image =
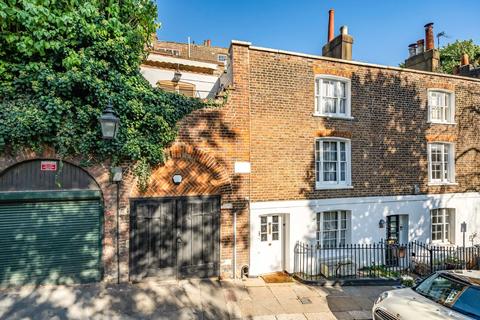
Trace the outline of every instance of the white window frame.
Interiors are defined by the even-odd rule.
[[[226,64],[228,59],[228,56],[225,54],[217,54],[217,62],[223,63]],[[220,57],[224,57],[226,59],[222,60],[220,59]]]
[[[314,95],[315,105],[313,116],[327,117],[348,119],[353,119],[351,115],[351,79],[342,77],[322,74],[323,75],[315,75]],[[339,81],[345,83],[345,113],[339,113],[339,106],[336,113],[325,113],[320,110],[321,102],[323,98],[321,94],[322,90],[322,80]]]
[[[321,211],[316,213],[316,242],[320,245],[324,246],[324,232],[326,231],[324,228],[324,218],[326,213],[336,213],[337,229],[330,229],[329,231],[336,231],[336,242],[335,247],[340,246],[350,244],[351,240],[351,210],[339,210],[331,210]],[[345,235],[344,244],[340,244],[341,238],[341,232],[345,230]],[[342,223],[341,213],[345,212],[345,227],[342,227]]]
[[[428,152],[428,177],[430,185],[435,185],[456,184],[455,181],[455,144],[448,142],[432,142],[427,144]],[[435,145],[441,146],[442,154],[441,152],[442,164],[441,179],[433,179],[432,172],[432,146]],[[445,163],[443,160],[446,152],[448,156],[448,163]],[[445,170],[447,170],[446,178],[445,175]],[[448,147],[447,151],[444,150]]]
[[[315,187],[317,190],[326,189],[333,189],[352,188],[351,179],[351,141],[350,139],[334,137],[322,137],[320,138],[316,138],[314,143],[315,165],[314,163],[315,181]],[[337,142],[337,158],[336,165],[337,181],[323,181],[323,142]],[[340,142],[344,142],[345,144],[346,167],[345,170],[345,181],[340,180],[341,176],[340,171],[341,173]],[[321,168],[319,172],[317,172],[317,168]],[[317,149],[317,145],[319,145],[320,149]]]
[[[450,90],[432,88],[427,90],[428,115],[428,122],[434,124],[455,124],[455,93]],[[432,118],[432,113],[431,94],[435,92],[443,93],[448,95],[448,101],[449,105],[448,105],[443,119],[440,120]]]
[[[455,215],[456,213],[455,208],[445,208],[434,208],[430,210],[430,234],[432,243],[443,244],[454,244],[455,234]],[[437,211],[441,212],[442,219],[442,223],[435,223],[435,225],[442,225],[442,234],[441,239],[433,240],[433,216],[434,212],[439,212]],[[447,222],[446,215],[448,211],[448,220]],[[448,237],[447,234],[447,227],[448,229]]]

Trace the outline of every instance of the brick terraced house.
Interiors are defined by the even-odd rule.
[[[185,119],[180,126],[178,145],[207,153],[226,176],[222,190],[202,190],[204,195],[219,193],[221,202],[220,229],[220,262],[222,275],[240,274],[247,265],[251,276],[280,270],[293,271],[293,248],[297,241],[314,241],[326,245],[338,245],[348,243],[372,243],[387,239],[402,243],[414,240],[445,245],[462,244],[461,223],[467,223],[467,239],[479,244],[480,238],[474,236],[480,229],[480,181],[479,128],[480,80],[472,78],[438,73],[439,55],[433,44],[433,25],[428,23],[425,27],[426,38],[409,47],[410,56],[406,61],[406,69],[351,61],[353,40],[344,26],[337,37],[333,37],[333,25],[329,30],[329,42],[323,47],[323,57],[258,47],[244,41],[232,41],[229,51],[229,62],[224,81],[228,97],[228,103],[222,108],[197,111]],[[159,169],[164,182],[174,174],[178,165],[173,162],[170,168]],[[166,191],[166,194],[185,195],[189,192]]]
[[[36,271],[36,282],[47,280],[60,281],[69,277],[76,281],[138,280],[150,276],[166,278],[218,276],[231,277],[248,271],[251,276],[280,270],[293,271],[293,249],[297,241],[317,242],[321,244],[372,243],[385,239],[402,243],[413,240],[444,245],[462,244],[461,223],[467,224],[466,237],[475,243],[480,241],[480,182],[480,78],[436,73],[438,52],[433,46],[432,24],[426,25],[426,39],[411,46],[405,69],[352,61],[353,40],[345,26],[336,38],[329,24],[329,41],[318,56],[259,47],[243,41],[232,41],[229,50],[211,47],[209,43],[195,47],[202,56],[189,55],[188,45],[157,42],[141,71],[154,86],[202,98],[224,96],[225,105],[195,111],[180,122],[178,139],[166,150],[167,162],[154,169],[146,192],[139,191],[129,166],[125,166],[118,194],[115,184],[111,182],[108,163],[84,168],[80,158],[66,159],[58,177],[58,156],[50,149],[41,154],[30,151],[0,158],[0,226],[14,233],[32,234],[36,237],[15,238],[11,252],[0,251],[1,282],[24,282]],[[37,260],[29,263],[10,253],[21,251],[26,245]],[[17,224],[6,214],[16,214],[23,220]],[[120,216],[118,230],[116,226],[117,208]]]

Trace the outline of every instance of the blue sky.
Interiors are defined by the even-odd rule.
[[[472,39],[480,45],[480,0],[397,0],[364,0],[360,1],[348,0],[229,0],[157,0],[159,17],[162,26],[158,32],[159,39],[186,42],[188,36],[197,43],[202,43],[204,39],[212,39],[212,45],[227,47],[232,39],[249,41],[258,46],[315,54],[320,54],[327,37],[328,9],[335,8],[335,31],[337,36],[340,25],[348,25],[350,34],[354,37],[353,56],[354,60],[390,65],[397,65],[408,56],[407,46],[424,36],[424,24],[434,22],[434,34],[444,30],[450,38],[440,40],[443,44],[459,39]]]

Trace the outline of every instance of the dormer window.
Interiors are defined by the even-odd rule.
[[[321,116],[347,118],[351,117],[350,107],[351,85],[350,79],[333,76],[320,75],[316,77],[315,88],[315,110],[314,115]]]
[[[428,100],[429,118],[429,122],[434,123],[439,123],[450,124],[454,123],[454,118],[455,100],[454,93],[449,91],[433,89],[428,91]]]

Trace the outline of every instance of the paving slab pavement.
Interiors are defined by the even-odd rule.
[[[266,284],[260,277],[241,281],[189,280],[162,282],[151,279],[135,284],[127,283],[118,285],[98,284],[66,286],[27,286],[18,288],[0,289],[0,320],[19,319],[95,319],[160,319],[191,320],[225,319],[235,320],[239,319],[258,320],[296,320],[371,319],[370,311],[374,301],[382,291],[393,289],[390,287],[324,287],[310,286],[295,282],[280,284]]]
[[[0,289],[0,319],[40,319],[141,319],[180,320],[201,319],[241,319],[240,309],[236,303],[236,287],[229,284],[213,280],[186,280],[171,282],[147,281],[136,284],[107,285],[102,283],[86,285],[60,286],[26,286],[18,288]]]
[[[328,287],[316,288],[327,294],[326,298],[329,308],[338,320],[363,320],[372,319],[371,312],[374,302],[382,292],[394,289],[392,286],[347,286],[343,287]]]

